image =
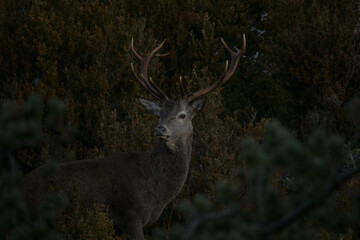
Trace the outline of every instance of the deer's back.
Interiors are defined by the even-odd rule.
[[[94,160],[83,160],[64,163],[59,164],[58,169],[55,175],[49,178],[44,178],[42,173],[47,166],[42,166],[31,172],[23,178],[22,187],[26,200],[30,207],[36,208],[44,197],[50,186],[52,190],[65,192],[74,191],[84,206],[90,208],[95,204],[103,204],[111,207],[114,201],[121,202],[121,200],[113,198],[119,198],[119,193],[136,199],[145,186],[141,183],[147,182],[150,177],[150,173],[146,166],[149,163],[150,153],[129,152],[127,153],[120,153],[115,155]]]

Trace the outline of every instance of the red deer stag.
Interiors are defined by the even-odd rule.
[[[246,44],[245,34],[243,37],[243,47],[234,51],[221,39],[223,44],[231,56],[231,63],[229,68],[227,60],[224,74],[212,85],[197,92],[186,94],[180,77],[180,88],[181,98],[176,101],[171,100],[148,76],[148,68],[150,60],[154,57],[160,57],[165,55],[156,53],[164,46],[164,41],[145,58],[141,57],[134,48],[133,39],[131,43],[131,49],[136,58],[140,61],[141,67],[140,77],[136,72],[131,62],[131,67],[136,79],[150,94],[162,103],[159,103],[139,97],[140,104],[150,113],[159,117],[159,123],[155,129],[156,143],[151,152],[125,152],[95,160],[84,160],[60,164],[56,176],[56,185],[59,190],[67,191],[74,186],[77,190],[83,206],[90,208],[97,204],[103,204],[108,206],[110,215],[115,224],[122,234],[122,239],[144,239],[143,228],[149,226],[157,220],[165,207],[181,190],[187,177],[191,156],[193,131],[192,120],[204,107],[206,99],[204,96],[222,85],[232,77],[245,50]],[[24,177],[22,187],[30,207],[35,207],[43,196],[48,184],[41,177],[41,166]]]

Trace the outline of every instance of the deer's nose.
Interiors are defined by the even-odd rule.
[[[155,130],[155,136],[161,136],[166,135],[167,129],[163,126],[160,125],[156,127]]]

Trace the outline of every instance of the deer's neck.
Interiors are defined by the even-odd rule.
[[[162,196],[163,200],[167,202],[173,199],[180,191],[184,184],[188,174],[191,156],[192,144],[192,134],[185,139],[181,139],[175,143],[174,147],[170,149],[166,144],[166,142],[159,139],[157,140],[154,148],[151,154],[151,161],[154,167],[156,167],[155,179],[158,184],[159,195]]]

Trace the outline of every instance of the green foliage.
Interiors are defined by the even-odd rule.
[[[358,87],[359,83],[355,76],[359,74],[359,42],[358,21],[359,17],[358,2],[353,0],[339,1],[334,0],[324,1],[313,0],[307,1],[293,0],[280,2],[274,1],[264,1],[264,8],[267,13],[266,20],[262,22],[265,31],[264,42],[260,45],[263,52],[262,66],[266,71],[264,81],[274,82],[287,93],[286,103],[278,103],[284,108],[276,108],[280,111],[287,111],[278,114],[279,118],[291,124],[291,127],[301,127],[299,133],[306,135],[314,129],[313,125],[321,125],[333,131],[339,131],[344,124],[344,115],[342,111],[342,104],[352,99],[354,94],[358,94]],[[275,95],[270,93],[272,99]]]
[[[169,57],[154,59],[148,72],[163,90],[174,99],[178,96],[178,79],[181,74],[188,92],[208,86],[222,74],[227,54],[220,42],[220,36],[231,46],[241,47],[243,32],[247,38],[247,49],[234,76],[223,88],[210,96],[204,113],[194,120],[195,134],[190,175],[181,194],[164,212],[154,228],[168,227],[184,220],[179,205],[181,199],[190,198],[201,192],[200,203],[205,197],[221,206],[241,200],[249,210],[251,178],[263,173],[264,180],[274,182],[286,168],[295,178],[285,179],[281,191],[283,200],[298,193],[305,198],[304,183],[323,184],[326,178],[333,176],[342,163],[338,162],[341,151],[337,151],[342,143],[339,137],[327,137],[329,132],[341,134],[345,139],[346,167],[352,166],[359,155],[359,113],[346,118],[346,108],[353,112],[358,111],[358,100],[346,105],[353,96],[359,94],[359,6],[356,0],[335,1],[304,0],[276,1],[271,0],[167,1],[162,0],[126,1],[108,0],[104,1],[50,0],[17,1],[0,0],[0,101],[4,102],[0,120],[0,151],[10,151],[17,161],[20,169],[25,174],[51,159],[61,162],[99,157],[121,151],[135,150],[148,151],[153,144],[152,127],[156,125],[156,119],[146,114],[135,102],[136,96],[148,96],[134,80],[129,64],[133,57],[129,48],[130,40],[134,38],[136,49],[144,56],[161,41],[167,39],[162,53],[169,52]],[[270,117],[279,119],[297,138],[275,124],[270,125],[263,139],[264,127]],[[341,208],[351,205],[349,193],[335,200],[342,203]],[[50,100],[44,104],[33,92],[46,99],[56,96],[65,103]],[[8,171],[9,161],[0,161],[0,169]],[[234,219],[233,228],[243,224],[251,230],[252,226]],[[269,193],[275,200],[279,197],[274,186]],[[309,138],[310,133],[320,126],[324,129]],[[254,136],[254,140],[239,144],[246,136]],[[232,238],[251,238],[230,233]],[[272,177],[268,177],[275,164],[276,170]],[[306,179],[318,174],[322,179]],[[357,186],[358,180],[353,180],[350,188]],[[296,161],[304,163],[297,165],[287,165]],[[246,150],[246,160],[240,156]],[[216,183],[222,178],[226,182]],[[254,143],[264,143],[261,147]],[[136,69],[140,66],[134,61]]]
[[[26,205],[20,187],[20,172],[12,152],[25,146],[30,147],[45,141],[45,137],[43,130],[45,126],[58,131],[63,130],[61,118],[64,112],[64,105],[56,99],[52,99],[46,104],[51,108],[43,114],[41,98],[33,94],[22,106],[12,102],[4,102],[1,108],[0,117],[1,126],[0,129],[0,157],[2,161],[0,179],[0,208],[2,213],[0,219],[0,235],[5,239],[61,239],[61,235],[56,230],[56,212],[53,205],[60,207],[65,204],[64,199],[59,196],[49,196],[48,200],[42,203],[36,219]],[[50,164],[44,173],[44,177],[49,176],[54,172],[54,164]],[[47,140],[56,142],[56,138],[48,136]],[[43,126],[42,117],[47,124]]]
[[[10,150],[11,151],[18,148],[24,144],[31,144],[32,141],[38,141],[40,138],[41,124],[39,120],[41,119],[41,104],[39,97],[34,95],[29,98],[29,101],[25,104],[21,108],[12,102],[7,102],[3,103],[1,111],[0,126],[0,151]]]
[[[35,147],[39,144],[43,145],[43,151],[47,151],[42,160],[48,163],[42,174],[49,179],[56,171],[56,159],[60,159],[63,155],[60,145],[70,141],[68,137],[72,131],[64,126],[63,116],[65,111],[64,103],[54,98],[49,99],[44,105],[38,95],[32,95],[27,101],[20,105],[9,101],[3,103],[0,113],[0,143],[0,157],[1,161],[0,184],[0,233],[1,239],[16,240],[39,239],[119,239],[115,234],[112,223],[109,219],[106,209],[100,205],[91,210],[81,209],[76,199],[72,198],[68,207],[64,208],[68,200],[67,196],[56,192],[56,185],[40,205],[39,210],[28,209],[20,188],[21,180],[20,171],[12,152],[25,147],[30,148]],[[41,163],[39,159],[37,164]],[[61,212],[60,217],[57,215]]]
[[[344,156],[343,140],[338,136],[329,136],[320,130],[312,134],[306,144],[300,142],[276,121],[272,121],[267,126],[261,146],[252,139],[245,140],[243,144],[243,155],[238,156],[247,163],[246,169],[236,169],[236,179],[232,183],[224,181],[218,183],[215,201],[210,201],[205,195],[197,195],[192,203],[186,201],[181,206],[185,219],[185,224],[179,224],[170,230],[170,239],[258,239],[276,237],[276,239],[318,239],[322,232],[322,239],[338,239],[340,233],[347,235],[347,239],[351,239],[355,235],[351,229],[358,228],[359,208],[358,202],[360,198],[359,192],[355,186],[347,185],[345,188],[355,194],[346,209],[334,206],[340,203],[343,193],[332,194],[358,170],[347,169],[343,172],[337,172],[334,167],[343,165],[345,160]],[[240,184],[246,180],[249,184],[245,194],[239,199],[242,190]],[[164,232],[159,231],[154,234],[154,239],[162,239]],[[322,230],[315,231],[320,225]],[[331,237],[325,238],[326,233]]]
[[[76,190],[69,193],[69,200],[70,204],[65,208],[61,209],[59,217],[58,222],[60,229],[59,231],[64,235],[64,239],[71,240],[121,240],[120,237],[116,236],[114,231],[113,224],[108,215],[107,209],[105,206],[97,205],[92,209],[85,209],[80,205],[77,194]]]

